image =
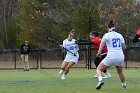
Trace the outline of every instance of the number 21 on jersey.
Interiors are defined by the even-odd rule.
[[[119,47],[121,47],[121,43],[120,40],[121,42],[120,38],[113,38],[112,40],[112,44],[114,48]]]

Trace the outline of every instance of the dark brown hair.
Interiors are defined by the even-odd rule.
[[[111,20],[110,21],[108,24],[108,28],[111,28],[115,26],[114,22],[115,21]]]
[[[95,31],[90,32],[90,35],[94,35],[95,37],[99,36],[99,33]]]

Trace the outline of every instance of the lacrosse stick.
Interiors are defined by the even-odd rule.
[[[71,53],[72,55],[77,56],[77,55],[66,48],[64,47],[60,44],[54,40],[50,38],[47,36],[44,37],[49,41],[58,45],[62,48]]]

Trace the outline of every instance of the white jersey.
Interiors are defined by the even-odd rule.
[[[109,57],[113,57],[114,55],[114,57],[118,56],[122,57],[120,56],[124,56],[122,48],[122,43],[125,43],[124,39],[122,35],[114,31],[113,31],[106,33],[103,38],[106,42],[107,48],[108,48],[108,52],[107,56]]]
[[[70,51],[67,51],[67,55],[72,56],[74,55],[72,53],[76,54],[78,57],[78,49],[79,51],[78,45],[74,42],[77,40],[73,39],[70,41],[67,39],[66,38],[63,42],[63,47],[67,49],[68,50]],[[68,52],[71,51],[73,53]]]

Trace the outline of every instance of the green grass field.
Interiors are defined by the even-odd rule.
[[[95,89],[97,82],[97,78],[93,78],[94,73],[95,75],[95,70],[77,69],[72,69],[67,77],[67,79],[65,80],[60,80],[60,76],[58,74],[59,70],[53,70],[31,70],[30,72],[26,72],[15,70],[10,70],[6,71],[4,70],[0,71],[0,93],[140,93],[140,73],[139,69],[131,69],[125,70],[125,72],[127,79],[127,86],[128,86],[126,90],[122,90],[121,84],[117,75],[115,69],[110,69],[110,72],[112,76],[110,79],[105,79],[105,84],[102,88],[102,89],[98,91]]]

